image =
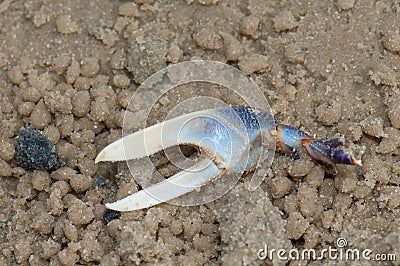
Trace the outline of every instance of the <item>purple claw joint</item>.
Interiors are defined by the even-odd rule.
[[[327,163],[344,164],[362,166],[361,153],[356,151],[354,144],[348,142],[341,138],[324,138],[313,140],[311,139],[302,141],[303,145],[305,146],[308,153],[313,159]]]
[[[336,164],[342,164],[362,166],[361,155],[362,157],[362,152],[356,149],[355,145],[341,138],[312,138],[307,134],[295,128],[284,125],[277,125],[277,149],[282,152],[294,158],[299,158],[308,155],[314,160],[325,165],[333,166]]]

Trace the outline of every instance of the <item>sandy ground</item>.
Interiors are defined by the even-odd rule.
[[[324,1],[201,0],[169,1],[137,0],[133,1],[3,0],[0,5],[0,265],[233,265],[286,264],[275,255],[272,259],[261,260],[256,254],[261,248],[296,250],[337,248],[337,239],[342,238],[348,242],[344,249],[372,249],[372,254],[396,254],[397,261],[383,263],[400,265],[400,93],[399,89],[400,47],[400,4],[397,0],[374,1],[348,0]],[[273,113],[278,120],[321,137],[341,134],[365,150],[362,167],[337,166],[338,173],[335,177],[308,159],[294,161],[277,154],[271,170],[262,186],[252,192],[245,189],[246,176],[222,198],[207,204],[191,207],[180,207],[164,204],[144,210],[118,215],[106,213],[104,204],[137,191],[138,187],[124,164],[94,164],[94,158],[105,145],[120,137],[124,112],[134,91],[150,75],[167,65],[195,59],[208,59],[227,63],[240,69],[256,82],[271,105]],[[17,136],[28,124],[41,131],[54,143],[57,158],[68,158],[67,164],[55,170],[24,170],[16,160]],[[202,85],[194,84],[160,101],[149,119],[150,123],[162,120],[179,100],[203,93]],[[233,104],[239,103],[227,93],[211,87],[209,94]],[[291,261],[289,265],[333,263],[326,254],[322,260]],[[158,165],[166,164],[161,153],[152,158]],[[164,174],[171,174],[172,169],[164,167]],[[375,264],[370,261],[361,261],[362,265]]]

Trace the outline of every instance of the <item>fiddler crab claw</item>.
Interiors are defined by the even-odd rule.
[[[240,175],[248,171],[252,171],[257,164],[262,150],[262,142],[273,143],[277,150],[294,158],[298,158],[309,155],[315,161],[330,165],[339,164],[361,165],[361,153],[357,152],[354,146],[340,138],[328,138],[316,139],[295,128],[277,123],[271,114],[262,110],[243,106],[233,106],[231,107],[210,109],[194,112],[171,119],[125,136],[104,148],[97,156],[96,163],[108,161],[113,162],[137,159],[154,154],[159,151],[177,145],[191,145],[196,147],[201,153],[199,160],[195,165],[159,183],[150,186],[116,202],[106,204],[106,208],[118,211],[131,211],[150,207],[179,197],[197,189],[222,176],[231,173]]]

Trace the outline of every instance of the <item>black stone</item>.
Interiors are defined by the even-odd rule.
[[[58,166],[58,161],[57,157],[55,153],[53,144],[50,139],[45,136],[42,132],[30,126],[29,126],[22,130],[17,138],[17,149],[16,162],[23,168],[27,170],[38,170],[47,171]]]
[[[108,209],[106,209],[103,214],[103,220],[108,223],[109,222],[115,219],[118,219],[120,217],[120,213],[116,211]]]
[[[103,177],[104,176],[100,176],[96,178],[92,185],[92,186],[93,189],[97,189],[103,187],[107,187],[109,183],[109,180]]]

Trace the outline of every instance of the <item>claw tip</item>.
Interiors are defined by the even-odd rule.
[[[352,159],[353,164],[361,167],[362,165],[362,160],[361,159],[357,159],[353,156],[351,156],[351,161]]]
[[[99,163],[100,162],[105,161],[105,154],[102,150],[97,156],[95,159],[95,164]]]

